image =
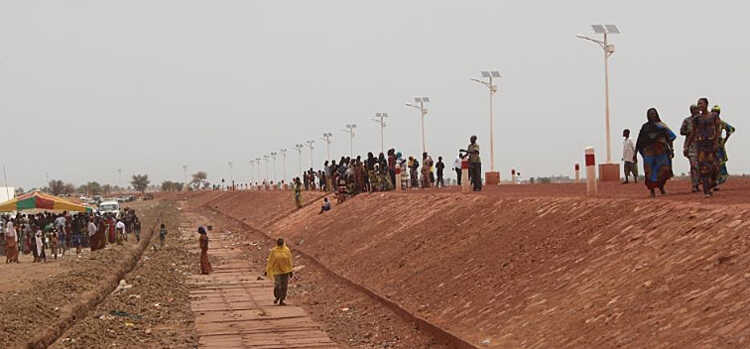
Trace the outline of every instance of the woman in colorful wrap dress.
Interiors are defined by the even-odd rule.
[[[688,146],[695,144],[697,155],[697,165],[700,177],[698,181],[702,184],[704,194],[707,198],[712,196],[714,187],[716,186],[719,173],[720,164],[718,156],[721,128],[721,121],[717,113],[708,112],[708,98],[700,98],[698,102],[699,116],[694,119],[693,131],[692,135],[688,138]]]
[[[673,152],[672,143],[677,136],[659,118],[658,111],[654,108],[650,108],[647,112],[647,122],[641,127],[636,144],[636,151],[642,155],[645,177],[645,183],[650,192],[651,196],[655,198],[655,189],[658,188],[662,194],[666,194],[664,187],[667,180],[673,176],[672,167],[672,162]]]
[[[719,185],[720,185],[726,182],[729,176],[726,165],[728,158],[726,150],[726,143],[731,135],[735,132],[735,128],[731,125],[722,120],[720,126],[719,133],[719,148],[717,153],[719,164],[719,171],[717,179],[717,183],[713,191],[719,190]],[[720,107],[716,104],[711,111],[720,117]],[[724,132],[725,136],[723,138],[721,132]]]

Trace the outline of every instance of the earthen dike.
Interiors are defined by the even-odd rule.
[[[291,192],[264,192],[190,193],[189,200],[274,237],[285,237],[292,248],[309,255],[335,275],[369,291],[420,320],[477,347],[579,348],[750,347],[750,254],[750,181],[739,179],[729,182],[712,202],[687,192],[685,182],[671,182],[668,196],[651,200],[642,186],[602,185],[599,198],[585,198],[583,185],[500,186],[478,194],[463,194],[448,190],[362,194],[343,203],[318,216],[320,194],[306,193],[307,206],[295,212]]]

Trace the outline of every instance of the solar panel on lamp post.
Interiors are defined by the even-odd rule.
[[[346,130],[342,130],[350,135],[350,157],[353,157],[353,145],[354,129],[356,128],[356,124],[345,124]]]
[[[494,84],[493,79],[498,79],[502,77],[498,71],[494,70],[492,71],[481,71],[482,77],[489,79],[486,81],[472,78],[471,80],[484,85],[489,88],[489,98],[490,120],[490,170],[495,172],[494,161],[495,160],[494,153],[494,121],[493,98],[497,91],[497,85]]]
[[[430,102],[430,97],[415,97],[414,100],[415,104],[407,103],[406,102],[406,106],[412,107],[418,109],[420,112],[420,122],[422,145],[422,152],[424,153],[427,151],[426,146],[424,126],[424,119],[428,112],[427,108],[424,107],[424,104]]]
[[[380,128],[380,137],[381,153],[384,153],[384,127],[386,126],[385,119],[386,118],[388,117],[388,113],[384,113],[378,112],[373,120],[379,124]]]
[[[620,30],[614,25],[610,24],[606,25],[596,24],[591,26],[595,34],[603,34],[603,40],[594,39],[583,35],[578,35],[575,37],[585,40],[593,42],[599,45],[603,49],[604,55],[605,85],[605,114],[606,146],[606,163],[612,163],[611,151],[610,128],[609,86],[608,65],[608,58],[615,52],[615,48],[613,44],[609,44],[608,39],[608,35],[613,34],[620,34]]]

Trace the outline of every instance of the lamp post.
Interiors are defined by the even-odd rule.
[[[422,144],[422,152],[425,153],[426,151],[425,133],[424,128],[424,119],[428,112],[427,108],[425,108],[424,104],[430,102],[430,97],[414,97],[414,104],[408,103],[405,105],[411,107],[418,109],[420,112],[420,120]]]
[[[187,175],[188,165],[185,164],[183,165],[182,166],[184,178],[184,185],[186,189],[188,184],[187,178]]]
[[[347,129],[342,131],[345,132],[349,134],[350,138],[350,157],[353,157],[353,145],[354,129],[356,128],[356,124],[346,124],[345,126],[346,128]]]
[[[233,172],[233,165],[232,161],[228,161],[228,166],[230,170],[230,173],[229,180],[232,184],[232,186],[234,185]]]
[[[272,152],[269,154],[273,162],[272,172],[272,176],[271,180],[274,181],[278,180],[277,179],[275,171],[276,167],[276,158],[278,154],[277,152]]]
[[[298,174],[302,174],[301,166],[302,162],[302,151],[304,147],[304,145],[302,144],[296,144],[295,147],[298,152],[298,166],[299,166],[298,170]]]
[[[255,163],[257,164],[257,175],[256,182],[260,182],[262,177],[261,174],[261,166],[262,168],[261,158],[259,157],[255,159]]]
[[[286,174],[287,176],[286,167],[286,156],[287,150],[286,148],[282,148],[279,152],[281,154],[282,160],[283,175],[282,180],[286,180]]]
[[[269,183],[269,163],[270,157],[269,155],[265,155],[263,156],[265,168],[265,176],[264,183]]]
[[[493,78],[501,78],[500,72],[494,70],[492,71],[481,71],[482,77],[489,79],[486,81],[472,78],[471,80],[484,85],[489,89],[490,129],[490,170],[494,172],[495,171],[494,162],[495,159],[494,154],[494,121],[493,98],[497,91],[497,86],[493,82]]]
[[[253,178],[253,169],[255,161],[251,159],[250,161],[249,159],[250,172],[250,176],[248,177],[250,184],[250,186],[252,186]]]
[[[314,146],[312,145],[316,142],[313,140],[307,140],[306,143],[310,150],[310,165],[311,169],[314,168],[313,155]]]
[[[385,118],[387,118],[389,114],[385,113],[378,112],[373,120],[374,121],[380,126],[380,137],[381,153],[384,153],[384,127],[386,127]]]
[[[620,32],[616,25],[607,24],[609,25],[594,24],[592,27],[595,33],[603,35],[603,40],[594,39],[583,35],[578,35],[575,37],[585,40],[593,42],[597,44],[603,49],[604,57],[605,83],[605,117],[606,139],[606,159],[607,163],[612,163],[611,152],[610,127],[609,89],[608,62],[609,57],[615,52],[615,48],[613,44],[609,44],[608,39],[608,35],[613,34],[620,34]]]
[[[329,132],[327,133],[323,133],[322,140],[326,143],[327,155],[327,160],[331,160],[330,146],[331,142],[331,138],[333,135],[333,134]]]

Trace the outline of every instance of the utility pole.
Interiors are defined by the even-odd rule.
[[[279,151],[281,155],[282,159],[283,174],[283,178],[281,179],[285,180],[287,179],[286,162],[286,156],[287,150],[288,149],[284,148]]]

